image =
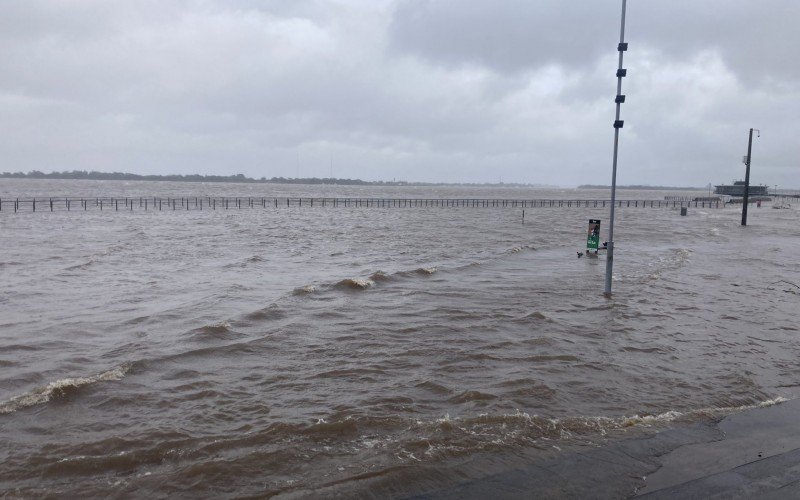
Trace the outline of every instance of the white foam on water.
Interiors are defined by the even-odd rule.
[[[344,280],[345,283],[351,286],[364,289],[368,288],[374,285],[374,281],[364,278],[353,278],[348,280]]]
[[[747,410],[767,407],[786,402],[787,398],[777,397],[756,404],[731,407],[720,407],[704,408],[682,412],[673,410],[653,415],[638,415],[614,417],[598,416],[587,416],[552,418],[531,414],[518,410],[514,413],[498,415],[481,414],[476,417],[451,417],[448,413],[441,418],[435,419],[433,423],[437,426],[446,425],[452,426],[469,435],[476,437],[491,437],[490,441],[499,444],[509,438],[512,442],[518,436],[526,435],[530,438],[539,439],[555,438],[561,440],[571,439],[578,435],[588,435],[596,433],[603,436],[612,431],[633,427],[648,427],[667,424],[684,419],[691,420],[704,417],[709,418],[719,417]],[[426,426],[431,425],[417,419],[417,426]],[[498,432],[504,435],[498,437]]]
[[[0,414],[8,414],[23,408],[45,403],[49,401],[58,394],[69,388],[76,388],[99,382],[114,381],[122,379],[130,369],[131,364],[123,364],[123,365],[96,375],[85,377],[73,377],[60,379],[49,383],[43,386],[37,387],[26,393],[12,398],[4,402],[0,403]]]
[[[316,287],[313,285],[304,285],[306,286],[299,287],[295,289],[295,293],[298,294],[308,294],[312,293],[316,291]]]

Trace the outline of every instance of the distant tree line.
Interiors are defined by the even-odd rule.
[[[144,181],[206,182],[255,183],[304,184],[369,185],[408,185],[406,181],[395,181],[391,182],[379,181],[365,181],[358,179],[319,178],[295,178],[273,177],[269,179],[262,177],[258,179],[247,177],[242,174],[237,174],[228,176],[191,174],[187,175],[143,175],[130,173],[89,171],[78,170],[46,173],[36,170],[27,173],[19,172],[3,172],[0,176],[4,178],[53,179],[121,180]]]
[[[259,183],[294,184],[356,185],[399,186],[433,186],[452,185],[506,187],[553,187],[551,186],[538,186],[530,184],[508,183],[434,183],[399,181],[366,181],[358,179],[324,178],[296,178],[274,177],[268,179],[264,177],[257,179],[238,174],[226,176],[193,174],[185,175],[145,175],[117,172],[106,172],[77,170],[46,173],[36,170],[27,173],[19,172],[4,172],[0,174],[0,178],[57,179],[107,180],[195,182]]]

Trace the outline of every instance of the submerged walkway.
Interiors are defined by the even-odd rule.
[[[728,498],[800,498],[800,400],[793,400],[775,406],[751,409],[730,415],[718,422],[698,423],[662,431],[650,437],[611,442],[604,446],[586,447],[549,455],[540,453],[518,468],[455,484],[409,494],[404,497],[420,500],[507,498],[639,498],[648,500]]]
[[[605,208],[611,205],[610,200],[598,199],[496,199],[474,198],[324,198],[275,197],[86,197],[37,197],[33,198],[0,198],[0,212],[75,211],[102,210],[121,211],[152,211],[257,209],[298,207],[367,208],[522,208]],[[725,208],[725,202],[717,200],[710,201],[677,199],[663,200],[638,200],[617,200],[616,205],[620,208],[680,208],[684,207]]]

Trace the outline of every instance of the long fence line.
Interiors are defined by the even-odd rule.
[[[418,207],[508,208],[604,208],[610,206],[610,200],[596,199],[535,199],[433,198],[359,198],[241,197],[182,197],[178,198],[144,197],[37,197],[29,198],[0,199],[0,212],[41,211],[85,211],[92,210],[131,211],[224,210],[250,208],[315,207],[411,208]],[[724,208],[726,202],[718,200],[617,200],[617,207],[666,208],[700,207],[707,208]]]

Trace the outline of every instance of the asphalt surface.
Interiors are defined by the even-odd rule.
[[[658,458],[661,466],[658,470],[646,478],[645,486],[638,491],[640,497],[649,499],[668,498],[800,498],[800,400],[794,400],[770,407],[751,410],[729,416],[716,425],[724,435],[722,439],[712,442],[683,445]]]
[[[408,496],[415,499],[594,498],[692,499],[725,498],[800,498],[800,399],[765,408],[752,409],[731,415],[718,422],[698,424],[666,430],[649,437],[629,439],[599,447],[568,451],[546,458],[532,458],[530,463],[521,468],[489,474],[481,478],[454,485],[444,485]]]

